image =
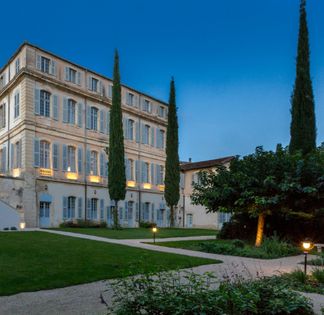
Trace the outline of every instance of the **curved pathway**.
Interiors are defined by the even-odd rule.
[[[56,289],[34,292],[22,293],[6,297],[0,297],[0,314],[17,315],[29,314],[32,315],[76,314],[80,315],[105,314],[108,312],[103,300],[109,304],[111,300],[112,291],[109,287],[109,280]],[[143,243],[149,240],[120,240],[76,233],[51,230],[40,230],[44,232],[86,239],[129,246],[162,252],[179,254],[188,256],[208,258],[222,261],[222,264],[215,264],[199,266],[191,269],[192,271],[197,273],[212,272],[221,278],[225,276],[231,276],[239,274],[244,277],[268,276],[294,270],[303,259],[302,255],[277,259],[268,260],[213,254],[183,249],[158,246]],[[324,296],[317,294],[305,294],[313,300],[316,313],[321,314],[320,309],[324,304]],[[184,237],[157,239],[156,242],[161,242],[181,240],[196,240],[211,239],[215,237],[207,236],[205,237]]]

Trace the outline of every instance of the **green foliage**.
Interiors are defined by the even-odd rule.
[[[281,285],[275,284],[266,278],[255,280],[243,280],[237,277],[232,281],[224,281],[217,287],[219,281],[210,274],[199,275],[192,273],[176,273],[159,273],[119,280],[113,284],[114,293],[114,307],[109,311],[119,315],[133,314],[186,315],[202,314],[209,315],[233,315],[240,314],[244,315],[263,314],[284,315],[288,314],[295,315],[309,315],[314,314],[309,300],[300,294],[288,289]]]
[[[119,57],[116,49],[115,55],[112,96],[112,105],[110,115],[109,145],[108,152],[108,174],[109,182],[108,187],[110,199],[116,202],[113,213],[114,221],[114,227],[118,229],[119,228],[118,213],[118,201],[125,199],[126,190],[125,186],[126,180],[125,170],[124,143],[121,102],[121,89],[119,67]]]
[[[180,176],[180,169],[178,149],[179,145],[178,134],[178,123],[176,102],[175,87],[174,79],[172,78],[170,85],[170,92],[168,114],[168,121],[166,141],[166,153],[165,176],[165,193],[164,191],[165,199],[167,204],[170,208],[170,226],[173,227],[174,225],[174,208],[178,203],[180,196],[179,190]]]
[[[300,150],[304,155],[316,149],[316,123],[314,107],[314,98],[310,70],[310,59],[309,38],[306,13],[306,0],[301,0],[300,13],[300,22],[296,72],[296,78],[293,92],[291,100],[292,106],[291,112],[292,118],[290,130],[291,135],[290,146],[289,148],[292,153]]]
[[[320,268],[316,269],[312,272],[312,276],[321,284],[324,284],[324,270],[322,269],[318,269]]]
[[[308,262],[309,265],[320,266],[324,267],[324,253],[321,253],[320,257],[310,260]]]
[[[139,225],[140,228],[144,228],[148,229],[151,228],[156,227],[156,223],[147,221],[141,221]]]
[[[254,218],[263,212],[267,217],[280,213],[285,216],[301,218],[305,221],[313,217],[317,211],[322,209],[324,201],[324,152],[321,148],[303,157],[300,153],[292,154],[279,146],[276,152],[265,151],[259,146],[254,154],[248,155],[241,159],[237,158],[232,161],[229,168],[221,166],[214,172],[201,173],[200,183],[194,185],[194,191],[192,195],[193,203],[205,206],[209,212],[231,212],[235,214],[246,214]]]
[[[300,283],[305,284],[307,282],[308,278],[308,277],[301,269],[297,269],[292,272],[291,272],[290,276],[292,280]]]
[[[245,246],[245,245],[244,241],[238,239],[234,239],[233,241],[232,239],[232,243],[234,247],[239,248],[244,248]]]
[[[107,223],[105,222],[100,222],[88,220],[78,220],[74,221],[66,221],[60,224],[60,228],[105,228],[107,227]]]

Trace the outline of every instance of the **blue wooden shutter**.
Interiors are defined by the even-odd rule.
[[[151,140],[150,138],[151,141],[150,142],[151,146],[154,146],[155,142],[155,129],[152,125],[150,129],[151,129]]]
[[[155,181],[154,170],[154,165],[155,164],[151,163],[151,184],[154,185],[155,185]]]
[[[88,106],[86,108],[86,128],[89,129],[91,128],[91,108],[92,107]]]
[[[155,208],[154,210],[155,206],[154,208],[154,203],[152,203],[151,206],[151,222],[155,222],[154,212]]]
[[[51,59],[50,66],[50,74],[54,75],[55,77],[56,75],[56,61],[52,60]]]
[[[105,176],[108,177],[108,158],[106,154],[105,157]]]
[[[109,109],[106,113],[106,134],[109,134],[110,122],[110,111]]]
[[[80,128],[82,128],[82,113],[83,105],[82,103],[78,103],[77,118],[78,116],[77,121],[77,123]]]
[[[99,131],[102,133],[104,133],[104,114],[103,110],[100,110],[99,113],[99,119],[100,117],[99,122]]]
[[[136,202],[135,209],[136,213],[135,214],[135,220],[138,221],[139,221],[139,203]]]
[[[161,148],[161,144],[160,133],[160,129],[157,128],[156,131],[156,146],[157,148]]]
[[[80,196],[78,199],[78,218],[81,219],[82,217],[82,199]]]
[[[129,159],[126,159],[126,178],[127,180],[131,180],[131,165],[130,165],[131,163]]]
[[[135,162],[135,170],[136,182],[141,182],[140,173],[140,162],[141,161],[137,160]]]
[[[70,81],[69,74],[69,67],[65,67],[64,70],[65,77],[65,81]]]
[[[100,155],[100,176],[101,176],[103,177],[105,173],[104,172],[104,163],[105,157],[103,152],[101,152]]]
[[[14,145],[12,142],[10,145],[10,164],[9,169],[13,169],[14,167]]]
[[[39,70],[41,70],[41,57],[42,56],[38,55],[36,57],[36,68]]]
[[[142,183],[146,183],[147,182],[145,176],[145,162],[143,161],[141,161],[141,181]]]
[[[78,173],[81,174],[83,173],[83,149],[80,145],[78,148]]]
[[[53,152],[52,150],[53,157],[52,155],[53,161],[53,169],[59,169],[59,144],[57,143],[53,143]]]
[[[157,163],[155,166],[155,179],[156,185],[160,185],[161,184],[160,177],[160,172],[159,174],[160,167]]]
[[[6,161],[7,154],[6,153],[6,146],[3,146],[2,149],[1,164],[1,173],[5,173],[6,171],[7,166]]]
[[[58,96],[56,95],[52,95],[52,107],[53,119],[58,120]]]
[[[104,199],[100,199],[100,219],[102,219],[103,221],[104,217]]]
[[[35,138],[34,141],[34,165],[35,167],[39,167],[40,165],[40,142],[38,138]]]
[[[136,122],[135,126],[136,124],[136,142],[139,143],[140,141],[140,126],[139,122]]]
[[[63,100],[63,122],[66,123],[68,122],[68,99],[64,97]]]
[[[81,72],[77,71],[79,72],[77,72],[76,81],[79,86],[81,85]]]
[[[87,219],[90,219],[92,217],[91,210],[91,199],[89,198],[87,198]]]
[[[35,89],[34,92],[34,113],[37,115],[41,114],[40,113],[40,91],[39,89]]]
[[[91,154],[90,150],[87,150],[86,153],[86,175],[89,175],[90,173],[90,158]]]
[[[68,166],[68,162],[67,158],[68,160],[67,151],[67,145],[63,144],[63,154],[62,158],[63,164],[62,163],[63,167],[63,170],[66,171],[67,171]]]
[[[68,199],[67,197],[63,197],[63,219],[66,219],[67,217],[68,208],[67,210],[68,207]]]
[[[125,210],[124,219],[127,220],[128,218],[128,203],[129,202],[125,201]]]

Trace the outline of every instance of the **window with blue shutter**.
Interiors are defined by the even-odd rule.
[[[78,173],[81,174],[83,173],[83,149],[80,145],[78,148]]]
[[[37,115],[41,114],[40,113],[40,91],[39,89],[35,89],[34,92],[34,113]]]
[[[103,220],[104,218],[104,199],[100,199],[100,219]]]
[[[57,170],[58,168],[59,170],[59,144],[57,143],[53,143],[53,152],[52,150],[53,158],[52,156],[53,160],[53,169]]]
[[[82,128],[82,111],[83,107],[82,103],[78,103],[77,117],[77,121],[78,127]]]
[[[63,218],[64,220],[67,219],[68,211],[68,199],[67,197],[63,197]]]
[[[63,122],[66,123],[68,122],[68,99],[64,97],[63,100]]]
[[[37,138],[35,138],[34,141],[34,165],[35,167],[39,167],[40,163],[40,140]]]
[[[67,145],[63,144],[63,155],[62,157],[63,161],[62,159],[63,170],[66,171],[67,171],[68,165],[67,147]]]
[[[82,219],[82,199],[80,196],[78,199],[78,219]]]

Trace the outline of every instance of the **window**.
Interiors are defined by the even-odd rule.
[[[76,198],[77,197],[72,196],[70,196],[69,198],[68,196],[68,201],[66,217],[64,218],[71,219],[75,217],[75,215]]]
[[[49,75],[50,71],[50,59],[49,59],[45,57],[41,56],[41,71],[45,73],[48,73]]]
[[[73,124],[75,124],[75,116],[76,106],[76,102],[74,100],[70,99],[68,99],[68,103],[67,104],[68,108],[67,110],[68,118],[67,116],[68,120],[68,123]]]
[[[20,94],[18,91],[14,96],[14,118],[15,118],[19,117],[20,113]]]
[[[127,122],[127,129],[126,138],[129,140],[134,140],[134,121],[130,119],[128,119]]]
[[[20,58],[17,58],[15,62],[15,73],[17,74],[20,70]]]
[[[98,199],[94,198],[91,199],[90,213],[89,216],[90,214],[90,219],[97,219],[97,209]]]
[[[90,129],[93,130],[97,131],[98,119],[98,109],[95,107],[91,107],[91,118]]]
[[[143,136],[142,143],[145,144],[149,144],[149,140],[150,126],[148,125],[144,125],[143,132]]]
[[[165,108],[163,106],[159,106],[158,112],[158,116],[161,117],[165,117]]]
[[[50,167],[50,143],[46,141],[42,140],[41,142],[40,140],[40,167],[42,168],[49,169]]]
[[[49,218],[50,214],[50,203],[48,202],[40,202],[40,218]]]
[[[111,98],[112,98],[112,93],[113,87],[110,83],[108,86],[108,97]]]
[[[67,68],[69,67],[65,68],[65,71],[66,81],[73,82],[71,83],[76,83],[77,79],[77,71],[71,68]]]
[[[163,149],[164,149],[165,137],[165,131],[160,129],[159,131],[158,129],[157,142],[157,147]]]
[[[163,185],[164,183],[164,167],[162,165],[158,165],[157,168],[157,184],[159,185]]]
[[[21,168],[21,142],[19,141],[15,143],[15,147],[14,162],[13,168]]]
[[[90,90],[96,92],[98,91],[98,87],[99,81],[95,78],[91,78],[90,81]]]
[[[151,106],[150,101],[149,101],[145,99],[143,102],[143,111],[148,112],[150,112],[150,108]]]
[[[144,183],[148,183],[149,181],[149,163],[144,162],[142,168],[143,166],[142,173],[142,182]]]
[[[91,151],[90,168],[90,174],[92,175],[96,175],[97,177],[98,173],[98,153],[95,151]]]
[[[149,202],[145,202],[144,204],[143,202],[143,212],[142,217],[144,221],[149,221],[149,214],[150,208],[150,204]]]
[[[40,114],[41,116],[50,117],[50,93],[44,90],[41,90],[40,93]]]
[[[134,94],[131,93],[127,93],[126,104],[130,106],[134,106]]]
[[[1,76],[0,77],[0,88],[2,89],[6,84],[6,78],[5,73]]]
[[[0,104],[0,128],[4,128],[6,125],[6,104],[2,104],[1,106]]]
[[[76,156],[75,151],[76,151],[75,147],[71,146],[68,146],[67,153],[67,170],[71,172],[76,172]]]

